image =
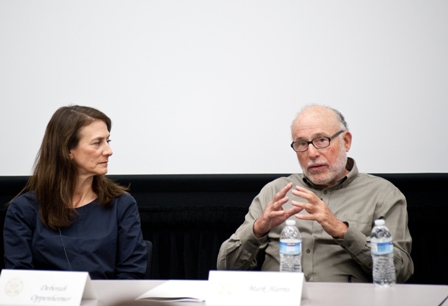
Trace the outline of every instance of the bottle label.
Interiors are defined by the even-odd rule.
[[[284,240],[280,240],[280,253],[285,254],[292,255],[296,255],[301,254],[301,242],[300,240],[288,239],[282,239]]]
[[[393,253],[393,246],[392,242],[380,242],[376,243],[371,243],[371,253],[377,255],[379,255]]]

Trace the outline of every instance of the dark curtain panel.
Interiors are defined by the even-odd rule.
[[[207,279],[209,270],[216,269],[217,256],[221,243],[230,237],[242,222],[252,200],[263,186],[281,174],[234,174],[232,175],[117,175],[109,177],[124,185],[130,186],[130,192],[138,201],[144,239],[153,241],[153,253],[151,277],[155,279]],[[441,173],[375,174],[390,181],[400,189],[406,197],[408,203],[409,227],[413,241],[411,256],[414,262],[415,272],[409,283],[428,284],[448,284],[448,266],[446,262],[448,257],[446,227],[448,215],[448,174]],[[5,210],[4,204],[13,198],[25,185],[27,177],[0,177],[0,228],[3,229]],[[0,256],[3,257],[3,235],[0,235]],[[4,262],[0,259],[0,269],[4,267]],[[256,258],[263,259],[261,254]]]
[[[152,241],[154,245],[153,262],[151,277],[157,279],[207,279],[209,270],[215,270],[217,257],[221,243],[229,237],[243,221],[247,209],[240,207],[227,207],[208,205],[210,206],[148,207],[140,207],[140,214],[144,238]]]

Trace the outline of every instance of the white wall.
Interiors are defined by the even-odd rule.
[[[113,119],[112,140],[113,156],[110,163],[109,174],[277,173],[288,173],[300,171],[294,152],[290,148],[290,123],[298,111],[307,103],[321,103],[335,107],[345,115],[355,139],[349,155],[355,157],[361,171],[375,173],[448,172],[448,150],[446,122],[448,111],[448,1],[296,1],[230,0],[90,1],[14,1],[0,1],[0,175],[29,175],[47,123],[57,107],[70,104],[90,105],[103,111]]]

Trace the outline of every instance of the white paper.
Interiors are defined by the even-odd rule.
[[[195,280],[169,280],[164,283],[150,290],[135,299],[137,300],[148,299],[146,300],[169,301],[177,301],[200,302],[205,302],[205,295],[207,291],[207,281]]]
[[[0,277],[0,305],[56,305],[75,306],[80,305],[82,298],[89,299],[95,299],[96,295],[92,285],[88,272],[43,271],[41,270],[18,270],[2,269]]]
[[[266,306],[299,306],[302,299],[308,298],[303,273],[290,273],[272,272],[250,271],[209,271],[209,282],[208,295],[206,298],[206,305],[213,305]]]

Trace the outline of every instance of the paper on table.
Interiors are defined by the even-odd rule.
[[[150,290],[136,298],[136,300],[140,300],[145,299],[145,300],[168,301],[175,301],[198,302],[204,302],[207,291],[207,281],[197,280],[168,280],[162,284]]]

